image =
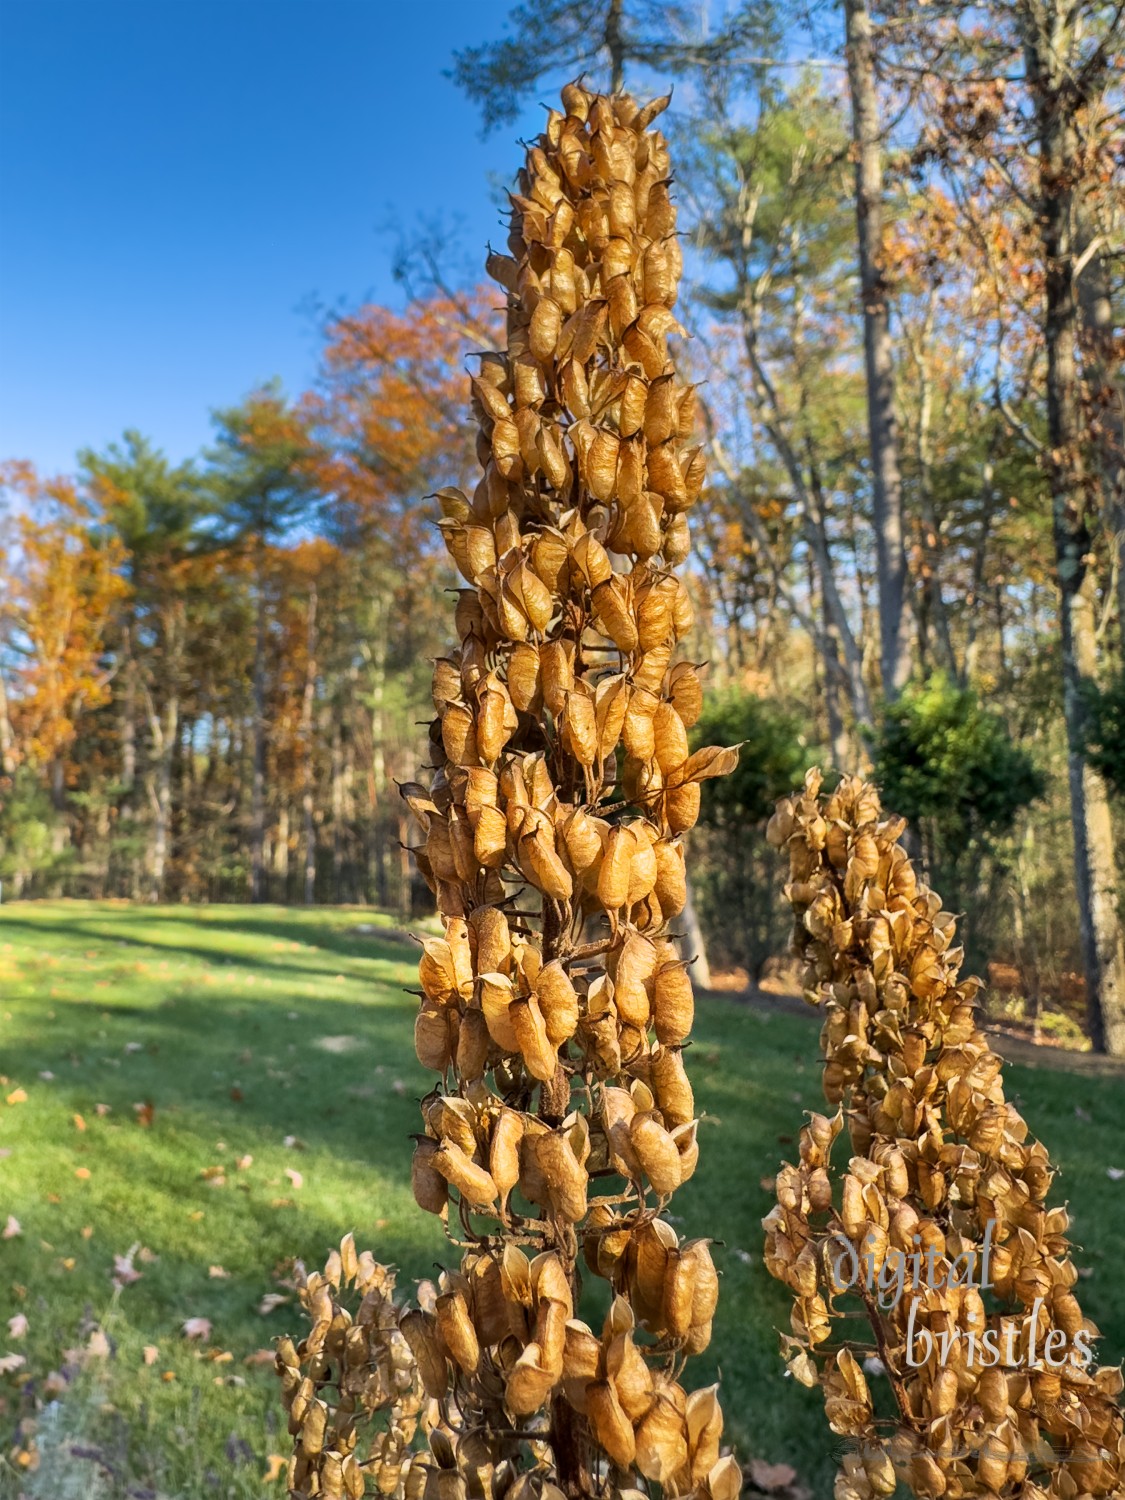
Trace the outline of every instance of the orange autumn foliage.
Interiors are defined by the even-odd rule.
[[[79,717],[109,701],[111,673],[105,654],[106,630],[128,587],[122,572],[126,552],[118,540],[98,528],[96,511],[68,479],[41,479],[29,464],[5,466],[2,481],[22,498],[24,507],[15,519],[16,559],[6,585],[2,616],[20,661],[8,686],[13,727],[22,758],[44,766],[64,757],[74,740]]]

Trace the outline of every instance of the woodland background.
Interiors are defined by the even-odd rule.
[[[512,12],[507,40],[462,50],[450,64],[490,131],[508,127],[516,104],[577,73],[642,94],[675,86],[669,121],[687,274],[679,315],[693,337],[678,358],[698,383],[711,480],[694,529],[695,660],[709,664],[701,743],[745,743],[739,773],[713,788],[689,851],[699,932],[712,966],[754,981],[775,968],[787,936],[763,819],[810,765],[874,770],[890,805],[910,818],[931,880],[963,921],[970,956],[1012,1018],[1125,1052],[1125,960],[1117,902],[1117,854],[1125,788],[1125,379],[1123,375],[1125,7],[1077,0],[868,5],[859,0],[802,14],[758,0],[712,9],[639,0],[528,0]],[[476,484],[468,375],[500,330],[498,295],[438,228],[401,245],[395,305],[360,305],[324,319],[318,379],[304,392],[267,384],[214,415],[214,441],[191,462],[172,463],[124,417],[122,439],[51,476],[12,456],[5,465],[0,562],[0,869],[4,898],[55,896],[164,902],[370,903],[405,917],[431,909],[404,847],[417,837],[395,792],[424,758],[431,661],[449,648],[454,577],[437,527],[440,487]],[[497,185],[497,248],[503,248],[504,185]]]

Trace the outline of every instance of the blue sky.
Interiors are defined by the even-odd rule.
[[[397,223],[409,229],[440,211],[466,263],[481,264],[487,237],[501,242],[493,185],[519,165],[516,137],[538,132],[539,109],[482,142],[476,110],[443,75],[455,47],[501,34],[509,0],[92,0],[0,0],[0,458],[27,457],[49,473],[68,470],[80,446],[102,447],[132,425],[178,459],[209,441],[209,409],[237,401],[256,381],[276,375],[295,393],[315,374],[317,339],[310,305],[402,299],[391,274]]]

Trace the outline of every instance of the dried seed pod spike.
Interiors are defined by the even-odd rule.
[[[576,1500],[600,1488],[645,1490],[645,1479],[700,1500],[735,1500],[738,1472],[717,1455],[721,1419],[713,1390],[700,1402],[677,1383],[685,1357],[707,1346],[718,1285],[704,1241],[681,1243],[663,1209],[699,1157],[693,1101],[682,1059],[693,1016],[690,980],[670,945],[668,925],[686,901],[681,837],[698,815],[700,781],[732,769],[736,752],[688,750],[687,727],[698,713],[696,679],[673,655],[693,624],[689,595],[674,571],[689,549],[688,514],[702,482],[702,460],[681,417],[689,395],[666,351],[679,271],[666,144],[650,126],[664,105],[596,95],[575,82],[529,152],[512,203],[508,255],[489,254],[488,269],[506,291],[506,347],[482,362],[471,392],[483,473],[471,499],[443,492],[440,533],[463,583],[454,617],[460,646],[435,668],[430,746],[434,786],[408,788],[426,837],[415,856],[436,896],[444,933],[424,946],[417,1056],[441,1078],[424,1103],[411,1176],[419,1206],[442,1217],[464,1254],[400,1319],[413,1385],[443,1405],[425,1457],[408,1462],[417,1429],[378,1441],[399,1455],[399,1471],[379,1470],[380,1493],[408,1500],[463,1500],[484,1494],[518,1500]],[[295,1495],[344,1493],[334,1458],[313,1464],[317,1416],[289,1482]],[[574,1321],[579,1257],[609,1283],[601,1335]],[[617,1172],[619,1190],[592,1202],[591,1177]]]
[[[792,1289],[794,1337],[787,1339],[789,1371],[804,1385],[821,1385],[831,1428],[853,1440],[837,1481],[837,1496],[890,1495],[901,1480],[917,1494],[1116,1495],[1122,1492],[1125,1464],[1120,1372],[1091,1367],[1092,1332],[1071,1289],[1077,1278],[1066,1238],[1067,1211],[1046,1206],[1052,1174],[1049,1158],[1003,1090],[1001,1064],[975,1020],[976,979],[961,977],[962,949],[953,946],[954,921],[917,875],[900,841],[905,821],[884,815],[875,787],[848,777],[827,797],[814,769],[800,793],[780,801],[767,829],[770,842],[789,856],[788,899],[795,912],[793,950],[807,962],[806,994],[823,1008],[823,1087],[836,1118],[814,1115],[800,1134],[800,1162],[777,1173],[777,1204],[765,1220],[767,1269]],[[900,1413],[896,1433],[880,1438],[868,1384],[848,1342],[827,1357],[819,1350],[849,1295],[870,1323]],[[832,1163],[831,1147],[846,1115],[852,1154],[843,1173]],[[1035,1486],[1024,1485],[1030,1453],[1036,1456]],[[989,1313],[981,1293],[987,1290],[1000,1309]]]

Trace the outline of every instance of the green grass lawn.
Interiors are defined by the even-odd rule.
[[[436,1222],[416,1209],[409,1189],[409,1134],[418,1128],[417,1100],[431,1082],[412,1054],[414,950],[393,936],[356,930],[386,920],[358,911],[229,907],[148,909],[109,904],[27,903],[0,908],[0,1229],[11,1214],[22,1232],[0,1241],[0,1341],[10,1317],[26,1316],[27,1334],[0,1344],[0,1354],[24,1354],[27,1364],[0,1379],[0,1495],[39,1500],[218,1500],[283,1493],[283,1484],[264,1485],[269,1455],[288,1451],[270,1372],[245,1360],[300,1323],[291,1300],[260,1313],[293,1255],[316,1265],[345,1232],[402,1270],[401,1285],[451,1259]],[[712,1348],[694,1363],[695,1384],[721,1376],[729,1432],[741,1456],[792,1463],[815,1496],[830,1496],[833,1446],[816,1396],[782,1378],[775,1330],[787,1325],[787,1299],[760,1266],[760,1219],[773,1200],[760,1183],[793,1151],[803,1111],[820,1103],[814,1021],[716,999],[701,1003],[689,1065],[703,1112],[701,1168],[673,1205],[682,1233],[715,1235],[724,1285]],[[1057,1193],[1071,1202],[1086,1307],[1103,1331],[1102,1359],[1125,1355],[1125,1301],[1118,1258],[1125,1243],[1125,1184],[1106,1173],[1125,1164],[1125,1086],[1117,1079],[1011,1067],[1007,1085],[1063,1170]],[[136,1280],[114,1289],[114,1259],[135,1247]],[[210,1320],[210,1340],[189,1343],[181,1328],[190,1317]],[[20,1464],[34,1447],[43,1455],[35,1473]]]

